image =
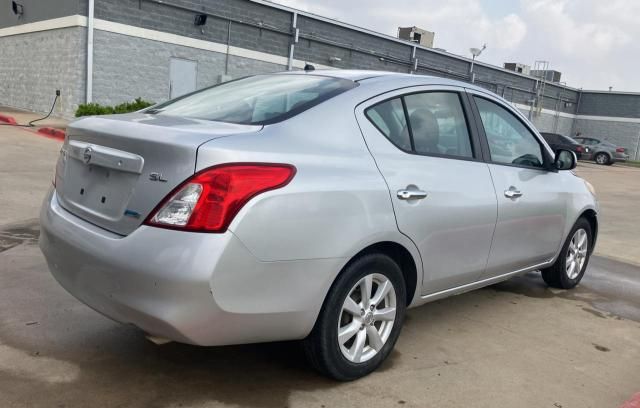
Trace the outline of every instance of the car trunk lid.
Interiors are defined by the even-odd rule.
[[[86,118],[75,122],[67,129],[68,136],[62,149],[56,169],[56,193],[63,208],[86,221],[121,235],[127,235],[137,228],[161,200],[183,181],[193,175],[199,146],[210,140],[235,134],[260,131],[261,126],[240,125],[160,115],[133,114]]]

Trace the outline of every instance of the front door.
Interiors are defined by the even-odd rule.
[[[496,219],[496,196],[487,164],[481,161],[477,135],[468,126],[469,103],[460,89],[453,87],[422,87],[412,90],[386,94],[359,106],[355,112],[369,148],[389,188],[399,230],[413,240],[421,254],[424,272],[422,293],[426,295],[473,282],[481,275],[486,266]]]
[[[169,87],[170,99],[195,91],[196,89],[197,63],[194,61],[178,58],[170,58],[170,85]]]
[[[498,202],[498,217],[490,255],[486,271],[482,278],[487,278],[515,271],[534,267],[551,260],[559,249],[563,238],[567,208],[567,191],[557,172],[549,171],[546,166],[552,155],[535,134],[515,111],[488,95],[476,94],[471,98],[477,108],[478,123],[486,138],[489,161],[489,167],[495,188]]]

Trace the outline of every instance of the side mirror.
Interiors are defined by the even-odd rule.
[[[577,165],[577,157],[575,153],[571,151],[562,149],[558,149],[555,158],[554,163],[554,167],[558,170],[570,170],[574,169]]]

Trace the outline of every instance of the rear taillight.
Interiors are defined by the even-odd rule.
[[[203,232],[224,232],[240,209],[252,198],[261,193],[282,187],[288,184],[296,173],[295,167],[285,164],[247,163],[236,163],[212,167],[197,173],[172,191],[148,217],[144,224],[160,227]]]
[[[576,152],[582,153],[583,151],[583,147],[581,146],[576,146]]]
[[[617,147],[619,148],[616,148],[616,152],[623,153],[625,152],[625,148],[621,147]]]

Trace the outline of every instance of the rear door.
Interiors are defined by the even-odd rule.
[[[423,294],[430,294],[475,281],[485,269],[496,219],[496,197],[487,164],[483,162],[476,132],[469,125],[469,106],[462,89],[455,87],[438,87],[430,86],[392,92],[372,99],[356,107],[356,115],[367,144],[389,188],[399,230],[413,240],[420,252],[425,273],[422,288]]]
[[[494,237],[486,272],[483,277],[487,278],[519,270],[533,267],[551,260],[559,248],[563,237],[567,209],[568,191],[558,173],[546,169],[552,154],[544,145],[521,114],[500,100],[488,94],[470,91],[470,96],[481,135],[481,139],[497,196],[498,204],[498,215]],[[502,140],[510,140],[511,144],[505,147]]]

